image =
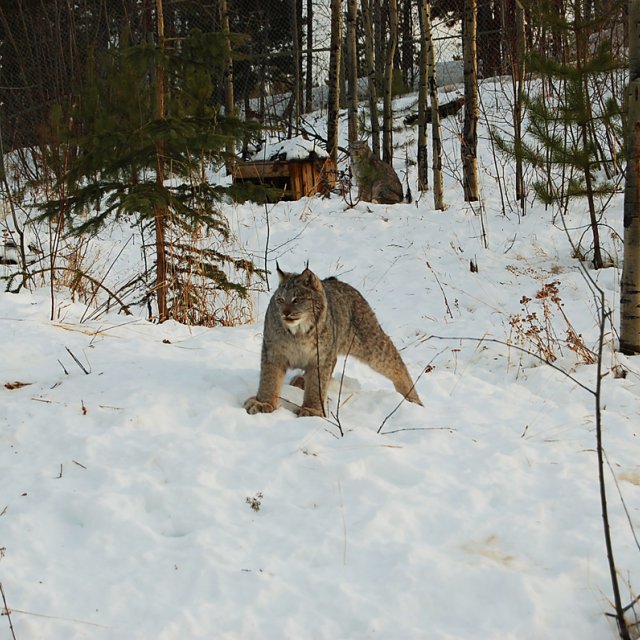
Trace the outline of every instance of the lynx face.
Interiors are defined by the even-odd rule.
[[[317,312],[317,293],[313,281],[305,282],[304,273],[283,282],[276,293],[275,300],[281,321],[288,331],[295,335],[299,333],[306,334],[315,325],[314,304]]]

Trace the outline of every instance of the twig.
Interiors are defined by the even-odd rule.
[[[114,293],[98,280],[87,274],[74,268],[61,266],[57,265],[53,265],[51,268],[41,269],[28,274],[31,279],[35,276],[44,273],[48,273],[54,270],[68,271],[80,276],[88,280],[97,287],[102,289],[120,305],[122,311],[127,315],[133,315],[128,306]]]
[[[626,503],[621,491],[620,486],[606,452],[604,452],[604,456],[607,464],[611,473],[615,485],[626,516],[637,548],[640,552],[640,542],[638,539],[633,522]]]
[[[630,635],[625,616],[621,598],[613,549],[608,512],[608,507],[604,474],[604,456],[602,434],[601,398],[602,370],[602,360],[604,343],[605,327],[609,313],[605,309],[605,302],[604,293],[592,279],[592,284],[600,292],[600,303],[599,307],[600,319],[600,331],[597,354],[597,373],[595,399],[596,436],[598,464],[598,477],[603,525],[607,557],[614,598],[614,604],[620,636],[622,640],[630,640]]]
[[[83,620],[62,617],[43,614],[31,612],[14,608],[11,612],[36,617],[43,618],[51,620],[55,620],[74,623],[105,629],[109,629],[110,627],[106,625],[101,624]]]
[[[3,607],[2,615],[4,616],[6,615],[8,620],[12,639],[16,640],[16,636],[14,630],[11,617],[11,611],[8,606],[4,590],[1,581],[0,583],[0,595],[1,593],[4,609]]]
[[[264,254],[264,266],[265,274],[269,274],[268,267],[268,256],[269,252],[270,232],[270,224],[268,203],[266,201],[264,204],[265,209],[266,231],[266,236]],[[270,291],[270,287],[268,277],[266,279],[267,287],[267,291]]]
[[[378,435],[379,434],[385,435],[390,432],[386,432],[382,433],[382,430],[385,424],[406,400],[408,394],[415,389],[417,383],[424,374],[432,370],[432,366],[433,361],[443,353],[447,349],[445,348],[435,355],[430,361],[422,370],[407,393],[391,412],[386,416],[379,427],[377,431]]]
[[[464,341],[475,342],[487,342],[501,345],[514,349],[531,356],[549,366],[571,380],[575,384],[592,395],[595,395],[595,391],[578,380],[560,367],[546,360],[539,355],[525,348],[499,339],[483,337],[477,338],[466,336],[446,336],[430,335],[425,340],[427,341],[431,339],[442,340]]]
[[[79,360],[72,352],[68,347],[65,347],[66,351],[70,354],[73,359],[83,372],[87,375],[91,374],[90,373]]]
[[[629,628],[625,618],[625,613],[622,603],[614,554],[610,528],[604,471],[604,455],[602,431],[601,394],[602,380],[605,376],[602,372],[602,362],[607,321],[610,321],[611,311],[607,310],[605,293],[602,288],[598,285],[583,263],[579,260],[579,265],[583,278],[589,287],[598,312],[598,322],[599,334],[596,363],[596,388],[593,392],[595,403],[596,444],[598,463],[598,479],[605,545],[612,589],[614,598],[614,605],[619,634],[622,640],[630,640],[631,636]],[[565,216],[561,213],[561,218],[565,233],[572,248],[575,252],[575,247],[566,224]]]
[[[127,246],[133,238],[132,234],[126,242],[125,242],[107,270],[104,274],[99,282],[94,279],[94,284],[99,285],[94,291],[86,306],[85,310],[80,319],[80,323],[84,322],[85,319],[90,306],[97,294],[98,288],[102,288],[121,305],[122,309],[126,312],[127,315],[132,315],[127,306],[122,303],[115,294],[111,292],[104,286],[104,282]],[[83,272],[82,275],[87,276]]]
[[[389,431],[382,433],[382,435],[387,435],[407,431],[446,431],[453,432],[457,430],[450,427],[408,427],[406,428],[401,428]]]
[[[453,315],[450,307],[444,290],[436,273],[427,260],[426,264],[433,274],[443,296],[446,308],[446,311],[450,318],[453,319]]]
[[[344,434],[339,417],[339,412],[341,404],[341,395],[342,391],[345,372],[347,360],[350,354],[355,338],[355,333],[354,333],[345,357],[340,378],[340,382],[338,396],[336,410],[335,414],[332,414],[340,431],[341,436],[345,435]]]

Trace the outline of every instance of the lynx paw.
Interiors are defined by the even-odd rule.
[[[243,405],[246,410],[248,414],[265,413],[270,413],[274,411],[276,407],[270,403],[259,401],[255,396],[247,399]]]
[[[306,406],[302,406],[297,413],[298,417],[309,417],[316,416],[323,417],[324,415],[321,409]]]

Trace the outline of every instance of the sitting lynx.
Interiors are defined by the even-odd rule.
[[[395,204],[403,201],[403,190],[399,179],[393,167],[376,157],[364,141],[357,141],[350,144],[350,153],[352,170],[359,188],[358,196],[360,200],[382,204]]]
[[[304,369],[304,397],[302,406],[298,412],[298,416],[324,416],[329,383],[339,354],[355,356],[392,381],[396,390],[411,402],[422,404],[404,363],[391,340],[381,328],[370,306],[356,289],[334,278],[321,280],[307,267],[301,274],[283,273],[277,266],[280,284],[270,301],[265,318],[261,362],[260,382],[257,395],[246,400],[244,406],[249,414],[272,412],[277,407],[278,399],[287,369],[298,368]]]

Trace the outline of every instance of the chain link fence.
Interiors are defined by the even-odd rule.
[[[158,7],[163,11],[167,44],[178,46],[181,38],[196,29],[204,32],[221,31],[226,12],[230,31],[246,35],[245,40],[234,47],[233,79],[234,101],[239,112],[258,118],[267,124],[278,125],[292,113],[296,98],[302,113],[326,108],[329,52],[330,10],[329,0],[136,0],[41,0],[33,2],[17,0],[0,5],[0,129],[4,151],[42,142],[44,128],[51,130],[52,120],[70,112],[87,77],[100,71],[100,54],[112,47],[156,40]],[[439,84],[453,84],[462,81],[460,33],[461,0],[448,0],[434,6],[434,31]],[[417,64],[420,45],[417,0],[399,0],[398,42],[394,65],[401,73],[403,90],[415,89],[418,75]],[[500,49],[500,28],[505,0],[498,3],[482,0],[479,9],[479,41],[481,64],[486,74],[504,71]],[[388,2],[372,0],[378,45],[377,54],[382,60],[388,27]],[[300,88],[294,96],[296,63],[299,71]],[[220,86],[215,97],[223,105],[225,86]]]

